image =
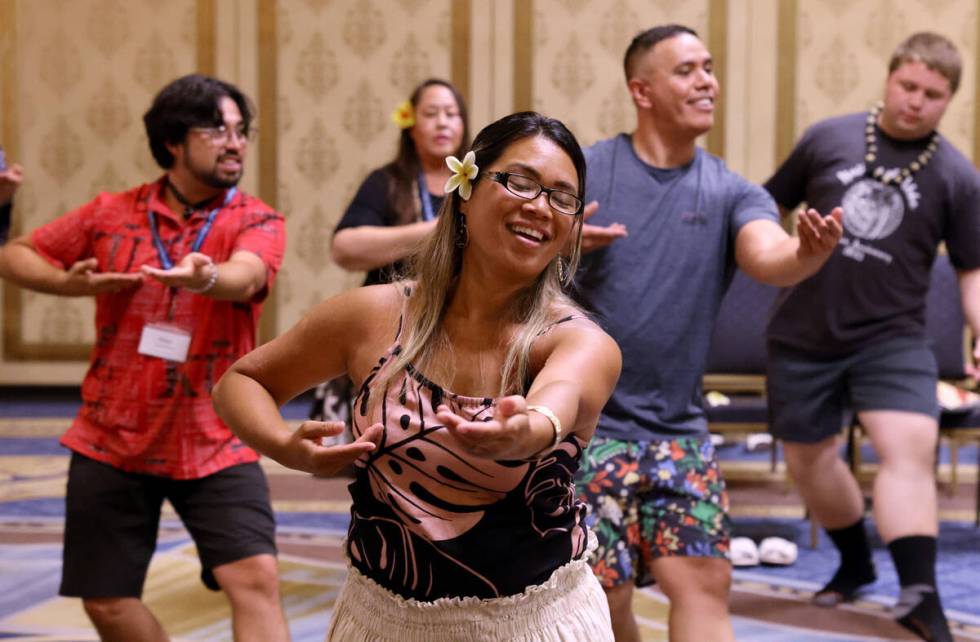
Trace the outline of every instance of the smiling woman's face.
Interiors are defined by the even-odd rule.
[[[488,167],[482,167],[470,200],[462,203],[461,210],[466,217],[469,242],[464,253],[464,268],[468,263],[525,280],[536,278],[563,248],[575,224],[575,217],[558,213],[549,205],[547,195],[543,192],[530,201],[511,193],[505,186],[488,178],[490,172],[507,172],[528,177],[544,187],[578,194],[578,176],[572,160],[564,150],[545,136],[533,136],[515,141]]]
[[[424,164],[433,163],[441,163],[445,157],[454,154],[461,144],[464,126],[459,107],[452,91],[444,85],[435,84],[427,87],[422,91],[415,109],[415,122],[410,132],[420,158]]]

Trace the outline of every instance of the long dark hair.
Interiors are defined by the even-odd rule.
[[[422,366],[427,363],[445,337],[441,324],[443,315],[455,289],[465,249],[457,243],[463,218],[458,191],[454,191],[444,202],[434,233],[411,261],[409,275],[415,282],[413,292],[407,303],[404,324],[406,339],[388,377],[411,363]],[[500,395],[519,391],[527,379],[530,350],[534,340],[554,319],[558,311],[577,307],[562,291],[571,279],[562,280],[558,273],[558,261],[566,266],[563,271],[567,276],[575,273],[581,250],[582,217],[580,213],[573,228],[574,243],[570,260],[557,255],[535,280],[511,301],[511,320],[521,325],[509,345],[502,373]],[[489,167],[515,142],[538,135],[547,138],[568,154],[576,170],[578,181],[578,197],[584,197],[586,177],[586,161],[576,138],[561,122],[534,112],[519,112],[502,118],[484,128],[477,136],[473,145],[476,165],[482,170]],[[475,181],[484,179],[479,173]]]
[[[401,131],[398,149],[394,158],[383,170],[390,176],[388,200],[395,215],[394,225],[400,225],[413,222],[419,215],[416,190],[416,184],[421,168],[421,164],[414,141],[411,136],[410,127]],[[419,84],[412,93],[409,100],[414,111],[425,89],[432,86],[443,86],[453,94],[463,125],[463,130],[460,144],[454,155],[460,158],[469,145],[468,114],[464,99],[452,84],[442,79],[430,78]]]

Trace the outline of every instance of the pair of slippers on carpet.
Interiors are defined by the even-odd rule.
[[[733,567],[748,567],[762,564],[780,566],[787,566],[793,564],[798,558],[798,546],[794,543],[781,537],[768,537],[762,540],[757,547],[754,540],[747,537],[736,537],[731,540],[730,547],[730,554]]]

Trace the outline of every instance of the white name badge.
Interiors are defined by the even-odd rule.
[[[182,362],[186,361],[191,339],[191,332],[175,326],[159,323],[149,323],[143,328],[138,349],[138,353],[177,362]]]

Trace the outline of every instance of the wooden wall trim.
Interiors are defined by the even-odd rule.
[[[513,101],[513,111],[524,111],[533,110],[533,0],[514,0]]]
[[[197,45],[196,56],[198,73],[213,76],[217,71],[216,55],[216,0],[197,0],[196,6],[197,28]]]
[[[712,55],[714,72],[722,92],[722,99],[716,103],[713,126],[707,135],[706,146],[709,152],[724,159],[726,148],[726,124],[724,91],[726,87],[728,51],[728,0],[709,0],[708,13],[708,48]]]
[[[472,104],[470,70],[471,64],[471,35],[472,31],[471,12],[471,0],[452,0],[450,10],[451,36],[450,51],[451,64],[450,73],[450,80],[462,96],[468,106]]]
[[[775,162],[778,166],[791,153],[796,137],[796,85],[798,6],[797,0],[780,0],[778,12],[777,37],[777,50],[779,54],[777,64]]]

